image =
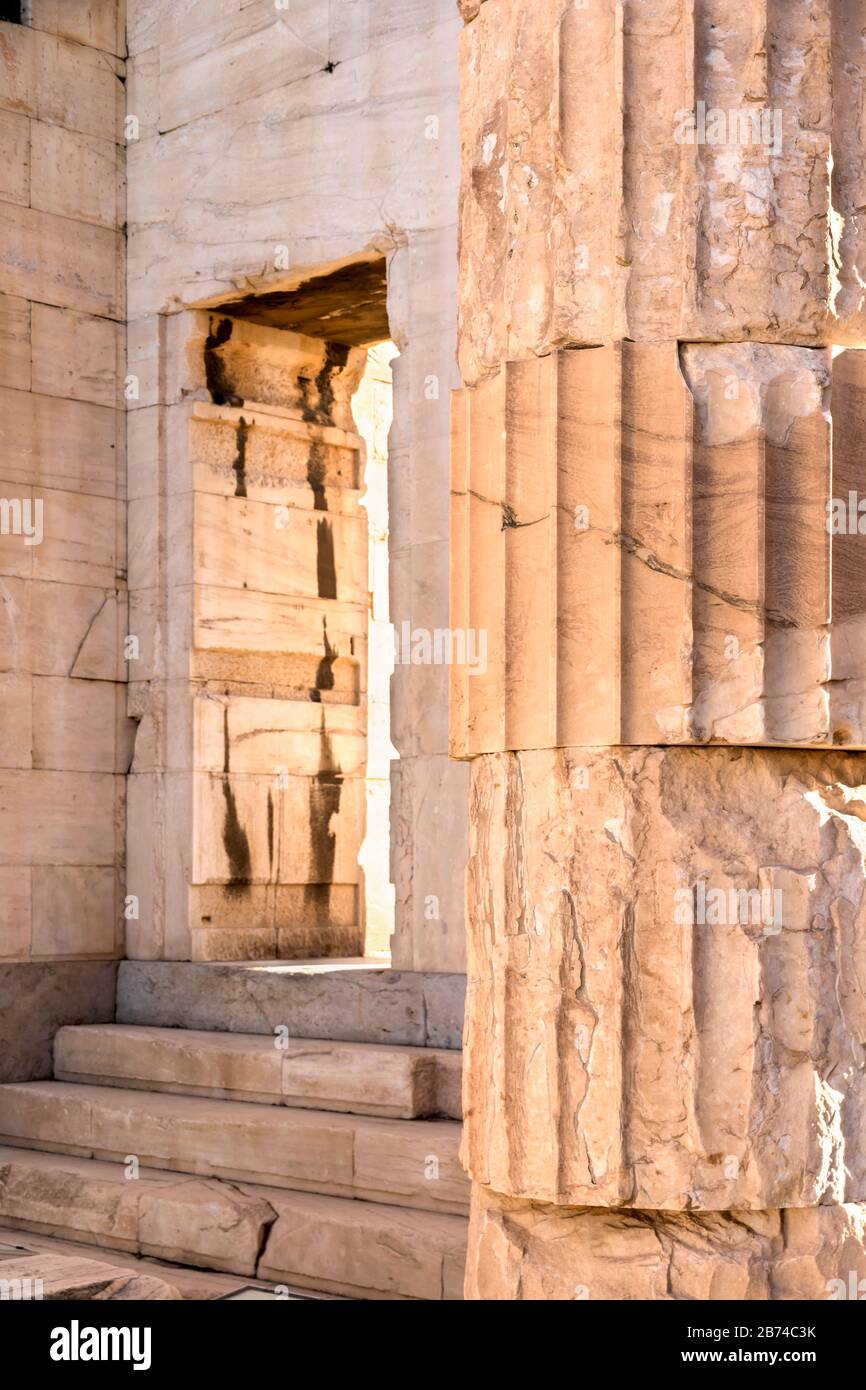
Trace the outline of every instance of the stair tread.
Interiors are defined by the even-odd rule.
[[[9,1165],[23,1165],[47,1173],[63,1174],[115,1186],[124,1193],[139,1195],[146,1187],[163,1188],[166,1192],[187,1184],[213,1184],[224,1191],[239,1191],[259,1197],[272,1204],[289,1197],[312,1211],[351,1211],[352,1219],[363,1225],[372,1225],[384,1214],[417,1230],[458,1232],[468,1225],[467,1215],[404,1207],[397,1205],[267,1186],[254,1183],[238,1183],[216,1177],[203,1178],[199,1175],[153,1168],[140,1168],[138,1178],[133,1182],[126,1178],[123,1162],[0,1144],[0,1176]],[[0,1182],[0,1215],[6,1186]]]
[[[451,1120],[405,1120],[287,1107],[59,1081],[39,1081],[0,1085],[0,1141],[88,1156],[123,1157],[132,1154],[145,1166],[383,1202],[433,1210],[464,1211],[468,1203],[468,1181],[459,1163],[460,1124]]]
[[[203,1047],[230,1047],[242,1051],[249,1050],[267,1052],[276,1051],[274,1035],[116,1023],[65,1025],[58,1030],[58,1034],[111,1038],[120,1035],[158,1040],[181,1047],[191,1041]],[[289,1038],[286,1042],[291,1049],[302,1050],[360,1051],[373,1057],[377,1054],[396,1054],[411,1057],[445,1059],[449,1061],[459,1060],[462,1054],[457,1050],[393,1043],[361,1042],[327,1039]]]
[[[115,1024],[66,1026],[55,1037],[55,1078],[59,1080],[275,1104],[397,1118],[440,1116],[460,1118],[461,1052],[394,1044],[363,1043]]]
[[[0,1084],[0,1126],[2,1122],[4,1094],[11,1092],[49,1095],[83,1103],[97,1101],[108,1107],[139,1109],[152,1113],[204,1118],[212,1114],[227,1124],[247,1121],[287,1128],[325,1123],[338,1129],[351,1131],[360,1127],[370,1127],[375,1130],[396,1129],[409,1135],[437,1132],[452,1134],[459,1133],[461,1126],[456,1120],[438,1118],[407,1121],[375,1116],[355,1115],[301,1108],[260,1106],[247,1101],[218,1099],[56,1080],[27,1081]]]

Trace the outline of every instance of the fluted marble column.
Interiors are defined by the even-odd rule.
[[[453,409],[452,627],[484,635],[486,661],[453,668],[451,755],[472,762],[465,1160],[475,1185],[467,1290],[469,1298],[824,1298],[866,1271],[866,716],[866,471],[862,445],[866,407],[865,251],[861,204],[866,3],[861,0],[464,0],[459,355],[464,384]]]

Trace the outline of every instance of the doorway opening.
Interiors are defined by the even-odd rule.
[[[228,493],[216,508],[209,495],[196,510],[195,564],[206,555],[205,580],[222,604],[232,586],[231,659],[215,649],[193,661],[209,679],[205,697],[224,701],[223,766],[212,770],[212,804],[197,803],[196,839],[213,846],[213,854],[193,855],[199,871],[192,896],[209,910],[192,919],[196,959],[365,959],[389,962],[396,898],[390,875],[390,763],[397,755],[391,743],[390,683],[395,653],[388,601],[388,438],[393,412],[392,367],[397,352],[387,326],[385,261],[380,259],[344,265],[292,288],[251,295],[199,311],[207,396],[193,458],[220,455]],[[198,640],[211,643],[213,627]]]

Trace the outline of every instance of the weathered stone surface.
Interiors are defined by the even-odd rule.
[[[435,1113],[454,1119],[462,1119],[463,1112],[462,1103],[462,1053],[454,1053],[440,1049],[435,1072]]]
[[[398,1121],[315,1111],[47,1081],[27,1084],[11,1084],[0,1089],[0,1139],[7,1143],[122,1162],[133,1153],[144,1166],[207,1177],[212,1176],[459,1214],[468,1206],[468,1185],[458,1159],[460,1126],[445,1120]]]
[[[813,343],[854,339],[863,311],[857,269],[864,255],[856,191],[862,160],[860,68],[843,56],[856,44],[845,4],[794,4],[778,9],[762,0],[745,15],[727,0],[694,8],[684,0],[666,0],[628,8],[554,0],[489,0],[470,7],[461,47],[463,164],[461,201],[460,362],[466,384],[473,384],[510,358],[530,358],[566,342],[589,344],[620,338]],[[841,239],[842,288],[834,281],[828,249],[832,239]],[[832,132],[834,209],[827,170]],[[805,225],[817,234],[800,238]]]
[[[387,1298],[457,1299],[461,1298],[467,1226],[465,1217],[221,1181],[180,1176],[141,1168],[135,1181],[126,1180],[126,1165],[17,1148],[1,1148],[0,1153],[0,1221],[3,1227],[183,1264],[294,1285],[351,1296]],[[190,1297],[215,1296],[198,1290],[185,1293]],[[180,1286],[188,1291],[190,1280],[185,1274]],[[137,1273],[159,1273],[144,1266]]]
[[[512,1195],[566,1204],[734,1210],[808,1206],[866,1199],[863,933],[866,798],[860,757],[759,750],[568,749],[485,757],[473,762],[469,988],[465,1050],[466,1163],[475,1181]]]
[[[170,68],[174,69],[166,95],[174,106],[182,73],[161,26],[171,15],[164,7],[160,17],[160,136],[129,146],[131,284],[133,317],[160,309],[172,294],[189,303],[207,295],[224,302],[243,290],[282,288],[291,275],[274,269],[275,248],[288,243],[287,260],[297,281],[359,252],[392,249],[394,225],[410,232],[454,225],[456,194],[456,42],[460,19],[452,0],[415,7],[408,25],[401,5],[382,16],[380,6],[349,4],[330,8],[330,46],[347,54],[330,72],[322,56],[304,82],[285,83],[292,21],[270,9],[268,20],[284,61],[259,67],[276,86],[225,105],[215,120],[191,120],[192,110],[170,111],[161,94]],[[367,33],[384,26],[404,24],[389,46],[389,100],[381,100],[376,64],[370,62]],[[194,40],[210,67],[230,75],[231,45],[221,53],[216,41],[227,37],[211,14]],[[372,158],[365,169],[352,158],[352,139],[359,127],[344,104],[347,95],[367,119]],[[251,140],[268,152],[267,168],[257,179],[235,144],[235,134],[246,126]],[[310,130],[320,158],[330,160],[332,177],[312,189],[303,172],[311,157]],[[229,204],[216,198],[219,181],[211,160],[217,146],[221,157],[220,179],[231,183],[235,194]],[[424,139],[424,120],[433,110],[440,116],[440,138]],[[312,55],[300,37],[294,37],[292,62],[309,65]],[[337,190],[352,186],[365,194],[351,210]],[[189,222],[189,189],[194,186],[199,226],[194,232]],[[313,122],[302,139],[297,116],[304,109]],[[184,193],[169,172],[184,169],[189,179]],[[211,78],[202,94],[208,103],[219,95]],[[305,5],[313,22],[321,16],[321,6]]]
[[[141,1252],[156,1258],[235,1273],[254,1275],[265,1234],[274,1217],[274,1210],[264,1198],[249,1194],[231,1184],[204,1181],[183,1183],[176,1187],[159,1186],[142,1193],[139,1203],[138,1239]]]
[[[32,926],[32,869],[28,866],[3,866],[0,870],[0,953],[4,961],[24,961],[29,957]],[[9,682],[2,682],[3,691],[9,690]]]
[[[30,143],[31,139],[30,122],[24,115],[0,110],[0,147],[4,164],[0,186],[3,201],[29,206],[30,198]]]
[[[169,131],[243,100],[252,99],[320,71],[327,56],[329,8],[303,0],[293,8],[290,22],[270,6],[260,4],[227,10],[218,6],[196,18],[189,14],[169,24],[161,48],[161,130]]]
[[[31,947],[34,956],[46,958],[59,957],[79,958],[100,957],[114,958],[122,951],[122,897],[118,873],[114,868],[84,867],[34,867],[31,871]]]
[[[409,1298],[431,1300],[461,1300],[466,1238],[466,1223],[462,1218],[410,1211],[367,1202],[346,1203],[327,1198],[291,1193],[266,1193],[277,1214],[259,1264],[259,1277],[351,1296],[379,1299]]]
[[[0,1218],[5,1226],[63,1237],[82,1243],[240,1274],[253,1275],[266,1230],[276,1215],[262,1196],[246,1192],[229,1183],[191,1178],[179,1179],[177,1175],[141,1168],[131,1180],[127,1164],[17,1148],[0,1148]]]
[[[494,1301],[657,1300],[830,1300],[851,1289],[866,1273],[866,1207],[853,1204],[802,1210],[671,1214],[591,1208],[566,1209],[506,1198],[477,1186],[474,1190],[466,1284],[466,1298]]]
[[[113,138],[87,136],[41,122],[34,122],[31,137],[31,168],[32,192],[30,205],[35,208],[83,223],[113,228],[118,226],[121,186],[121,153]]]
[[[115,961],[69,961],[23,962],[0,964],[0,1017],[3,1021],[3,1045],[0,1051],[0,1082],[19,1081],[48,1077],[52,1074],[52,1047],[56,1030],[65,1024],[104,1022],[114,1018],[116,967]]]
[[[123,104],[122,63],[78,41],[25,26],[6,25],[0,38],[3,63],[0,85],[0,107],[21,112],[39,121],[91,136],[122,138],[121,123]],[[63,9],[72,8],[62,0]]]
[[[145,659],[129,708],[140,716],[141,753],[136,749],[133,777],[152,774],[129,799],[129,885],[144,907],[127,935],[132,955],[190,957],[196,960],[354,955],[363,951],[363,920],[291,919],[281,913],[277,894],[293,888],[323,902],[330,891],[357,887],[365,811],[365,642],[369,591],[367,525],[358,505],[363,441],[354,431],[350,402],[364,367],[366,352],[217,315],[198,314],[187,323],[187,342],[171,360],[170,396],[200,398],[172,409],[162,432],[148,416],[131,434],[131,466],[145,465],[129,505],[129,576],[135,620],[146,614]],[[332,698],[351,704],[342,720],[331,718],[326,707]],[[152,464],[160,446],[169,458],[164,476]],[[166,874],[159,870],[179,844],[185,849]],[[167,507],[173,545],[161,542]]]
[[[489,639],[484,663],[456,659],[451,672],[451,754],[472,760],[465,1157],[475,1183],[468,1298],[819,1298],[865,1264],[863,1206],[866,1195],[863,977],[865,813],[859,757],[769,750],[768,744],[863,747],[863,542],[851,517],[863,488],[861,355],[826,349],[863,341],[861,21],[846,4],[662,0],[624,6],[571,0],[457,0],[462,16],[458,359],[466,389],[455,397],[451,535],[452,629]],[[849,510],[842,527],[827,526],[832,501]],[[716,742],[729,750],[665,747]]]
[[[123,336],[121,326],[111,321],[42,304],[33,304],[31,338],[33,362],[32,386],[35,392],[111,407],[117,406],[120,392]]]
[[[440,1083],[440,1074],[446,1070],[450,1078],[456,1064],[459,1077],[460,1054],[431,1049],[377,1047],[369,1044],[311,1042],[290,1043],[283,1055],[282,1092],[284,1104],[312,1106],[355,1113],[410,1119],[452,1112],[440,1110],[439,1094],[447,1095],[446,1082]]]
[[[93,1295],[95,1300],[125,1300],[136,1301],[181,1299],[182,1296],[175,1286],[164,1281],[151,1274],[135,1273],[124,1270],[119,1270],[108,1285]]]
[[[101,865],[115,861],[118,803],[122,805],[123,781],[110,774],[69,771],[11,771],[0,772],[0,863],[30,862],[48,866]]]
[[[0,367],[0,384],[16,389],[26,391],[31,387],[30,339],[31,305],[26,299],[2,294],[0,298],[0,345],[2,349],[2,363]]]
[[[133,1251],[138,1250],[138,1210],[141,1197],[152,1185],[175,1180],[163,1174],[140,1175],[135,1183],[125,1179],[123,1166],[58,1154],[4,1147],[0,1152],[0,1210],[4,1224],[51,1234],[64,1234],[80,1242]]]
[[[330,962],[314,962],[253,965],[212,963],[205,965],[181,962],[124,961],[118,971],[117,1022],[162,1027],[185,1027],[240,1033],[272,1033],[275,1028],[286,1027],[290,1038],[311,1038],[460,1049],[466,981],[463,975],[384,970],[349,961],[336,966]]]
[[[0,292],[112,318],[119,318],[122,304],[122,287],[118,270],[121,248],[118,232],[103,226],[72,222],[58,215],[0,202]],[[38,262],[33,257],[33,246],[39,249]]]
[[[95,1301],[122,1300],[153,1301],[180,1300],[181,1296],[177,1289],[152,1275],[136,1273],[97,1261],[41,1253],[34,1255],[0,1261],[0,1279],[14,1290],[19,1280],[30,1288],[36,1280],[41,1291],[39,1296],[47,1301]]]
[[[132,746],[132,727],[125,717],[123,694],[113,682],[72,678],[34,677],[32,684],[33,718],[33,767],[46,770],[124,773],[128,767]]]
[[[220,311],[198,311],[186,325],[176,319],[173,327],[176,334],[185,326],[181,351],[169,361],[170,370],[164,389],[170,401],[194,393],[203,404],[196,416],[203,421],[222,418],[208,403],[241,407],[248,403],[253,413],[262,415],[262,426],[294,432],[297,438],[313,437],[333,451],[358,449],[359,442],[352,401],[365,373],[366,349],[328,343],[327,329],[312,336],[304,331],[269,326],[260,300],[253,297]],[[357,468],[357,460],[343,456],[343,471],[326,480],[341,489],[353,484],[345,466]],[[301,453],[295,460],[297,479],[307,479],[305,461]],[[203,457],[207,459],[206,430],[200,429]],[[285,454],[275,462],[286,463]]]

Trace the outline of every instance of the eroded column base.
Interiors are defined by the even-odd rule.
[[[651,1300],[827,1300],[857,1297],[856,1289],[866,1290],[866,1203],[778,1211],[673,1213],[620,1209],[555,1207],[506,1197],[478,1185],[474,1187],[465,1298],[488,1301]]]

